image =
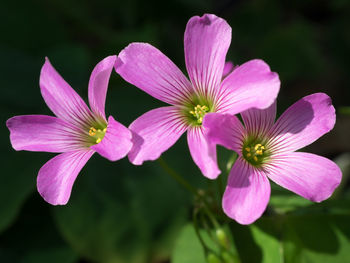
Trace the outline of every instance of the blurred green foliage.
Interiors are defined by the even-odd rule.
[[[280,76],[282,83],[278,104],[280,112],[301,97],[314,92],[326,92],[331,96],[336,107],[349,107],[350,31],[350,3],[345,0],[280,1],[276,0],[227,0],[121,1],[102,0],[98,1],[41,0],[14,1],[6,0],[1,2],[0,29],[0,59],[1,92],[0,100],[2,171],[0,175],[0,262],[39,263],[43,262],[64,263],[92,262],[113,263],[170,262],[171,257],[175,263],[203,263],[206,256],[190,223],[194,199],[162,170],[157,162],[148,162],[141,166],[132,166],[127,159],[112,163],[96,155],[84,168],[76,181],[68,206],[53,207],[45,203],[36,192],[36,175],[41,166],[54,155],[45,153],[16,152],[11,148],[5,121],[14,115],[33,114],[51,114],[41,97],[38,84],[40,70],[46,55],[61,74],[82,97],[86,99],[88,79],[95,64],[108,55],[116,54],[131,42],[147,42],[157,47],[184,70],[183,35],[186,23],[191,16],[214,13],[226,19],[233,29],[232,43],[227,58],[237,65],[254,58],[263,58]],[[242,226],[226,218],[222,218],[232,235],[231,245],[233,253],[244,263],[315,262],[350,262],[350,205],[348,180],[346,179],[334,199],[320,204],[313,204],[274,185],[270,206],[264,216],[251,226]],[[141,114],[162,104],[121,79],[116,73],[111,77],[105,111],[127,126]],[[340,110],[335,130],[307,149],[330,158],[343,156],[342,165],[349,168],[349,156],[342,153],[350,151],[348,135],[350,120],[347,110]],[[162,156],[167,163],[194,185],[212,192],[219,185],[204,178],[192,162],[184,136],[175,146]],[[230,157],[228,152],[221,149],[219,155],[222,171],[226,171],[226,164]],[[210,247],[216,246],[207,237]],[[216,199],[220,205],[220,196]]]

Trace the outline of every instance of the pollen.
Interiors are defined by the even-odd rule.
[[[203,105],[203,106],[198,104],[198,105],[193,108],[195,109],[188,112],[195,117],[196,121],[198,124],[202,124],[204,115],[209,111],[209,108],[207,106]]]
[[[93,127],[91,127],[89,131],[89,135],[92,136],[96,135],[96,129]]]
[[[95,127],[90,127],[89,131],[88,132],[89,136],[92,137],[93,141],[92,142],[93,144],[97,144],[101,142],[105,135],[107,128],[99,129],[101,128],[96,129]]]
[[[257,149],[261,148],[262,145],[259,143],[258,145],[257,143],[254,147],[255,150],[259,150]]]

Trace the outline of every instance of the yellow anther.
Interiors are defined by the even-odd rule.
[[[248,153],[246,156],[249,158],[250,156],[251,158],[251,153]]]
[[[256,163],[258,160],[258,159],[255,155],[253,158]]]
[[[95,141],[96,144],[101,142],[105,135],[105,133],[107,129],[105,128],[103,129],[99,128],[97,129],[93,127],[92,126],[89,130],[88,134],[92,137],[93,141]]]
[[[250,152],[250,148],[248,147],[247,147],[244,149],[248,152]]]
[[[92,126],[89,130],[89,135],[92,136],[96,135],[96,129],[93,127]]]
[[[259,147],[263,147],[262,146],[261,144],[256,144],[254,148],[256,150],[258,150]]]
[[[263,151],[261,150],[257,150],[256,153],[258,155],[262,155],[263,153]]]

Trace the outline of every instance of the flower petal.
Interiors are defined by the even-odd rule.
[[[56,156],[43,165],[39,171],[37,179],[37,185],[38,191],[45,201],[53,205],[63,205],[67,203],[70,197],[71,192],[73,184],[78,174],[83,167],[93,154],[95,152],[91,150],[82,150],[76,151],[63,153]]]
[[[280,81],[277,73],[271,72],[270,67],[262,60],[255,59],[247,62],[236,68],[234,70],[230,75],[225,78],[221,85],[219,94],[217,100],[217,110],[218,112],[234,114],[241,112],[250,108],[254,108],[263,109],[269,107],[275,100],[279,91],[280,85]]]
[[[132,142],[131,141],[132,135],[130,130],[120,123],[114,120],[114,119],[111,115],[108,120],[108,124],[106,132],[104,137],[101,142],[97,144],[89,147],[99,153],[102,156],[112,161],[118,160],[126,156],[130,150],[132,146]]]
[[[186,130],[187,126],[180,117],[178,109],[173,106],[168,106],[155,109],[145,113],[135,120],[128,128],[132,131],[133,139],[132,137],[133,146],[128,156],[131,162],[136,165],[140,165],[145,161],[158,159],[160,155],[174,144]]]
[[[208,140],[205,134],[204,127],[191,127],[188,131],[187,137],[189,149],[193,160],[199,168],[204,176],[210,179],[215,179],[221,172],[218,167],[217,162],[216,145]]]
[[[177,104],[190,97],[193,92],[190,82],[188,80],[177,66],[167,57],[161,52],[150,44],[144,43],[132,43],[119,53],[115,66],[115,70],[128,82],[134,85],[154,97],[169,104]]]
[[[265,174],[247,163],[241,156],[236,161],[230,173],[227,186],[223,197],[222,204],[225,214],[236,221],[241,224],[251,224],[261,216],[267,207],[270,195],[270,184]]]
[[[292,191],[305,198],[315,202],[320,202],[330,197],[341,180],[342,174],[340,168],[335,163],[328,159],[314,154],[301,152],[293,152],[275,156],[274,156],[270,163],[264,167],[268,177],[276,183],[289,190]]]
[[[261,137],[266,138],[267,133],[269,132],[274,123],[276,115],[276,100],[275,102],[271,104],[268,108],[264,109],[259,109],[253,108],[245,111],[241,113],[242,118],[244,122],[244,124],[248,134],[251,136]]]
[[[316,93],[305,97],[298,101],[287,109],[280,117],[272,128],[271,132],[268,136],[271,138],[269,147],[271,151],[278,152],[288,152],[297,150],[310,144],[332,129],[335,123],[335,110],[332,104],[330,97],[323,93]]]
[[[82,148],[82,142],[79,131],[75,129],[71,124],[52,116],[40,115],[23,115],[12,117],[5,123],[10,131],[10,139],[12,146],[15,150],[39,151],[48,152],[63,152],[75,150]]]
[[[184,42],[186,65],[189,76],[194,87],[199,94],[208,95],[214,95],[215,90],[221,82],[225,61],[226,54],[231,41],[231,28],[224,19],[223,19],[211,14],[206,14],[201,17],[195,16],[190,19],[187,24],[184,36]]]
[[[91,118],[91,113],[89,109],[85,103],[82,99],[69,85],[57,72],[50,63],[47,58],[41,70],[40,79],[40,86],[42,95],[46,103],[53,113],[59,118],[71,123],[78,125],[84,125],[87,120]]]
[[[95,67],[90,77],[88,90],[89,102],[91,109],[95,114],[100,116],[101,118],[105,119],[105,103],[108,86],[110,76],[116,60],[116,55],[107,57],[98,63]]]
[[[223,71],[222,78],[223,79],[229,75],[234,69],[235,67],[233,63],[234,62],[229,61],[225,62],[225,63]]]
[[[213,143],[219,144],[227,148],[235,151],[239,154],[241,154],[242,143],[245,134],[245,130],[242,124],[236,116],[232,115],[216,113],[209,113],[205,115],[203,122],[203,126],[206,130],[208,139]]]

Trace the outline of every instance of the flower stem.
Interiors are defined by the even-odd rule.
[[[198,192],[196,188],[194,187],[186,180],[179,174],[175,171],[174,171],[161,157],[157,160],[161,167],[174,179],[181,185],[190,192],[194,194],[196,196],[198,196]]]
[[[198,215],[198,211],[196,211],[196,208],[193,212],[193,218],[192,216],[193,222],[193,227],[194,225],[195,232],[202,246],[205,251],[205,254],[207,254],[210,249],[208,248],[203,239],[200,233],[198,221],[197,217]]]
[[[346,115],[350,115],[350,107],[342,106],[344,107],[340,107],[339,109],[339,113],[342,114]]]
[[[218,192],[219,196],[218,197],[220,201],[222,197],[224,192],[223,176],[223,173],[217,180],[217,184]]]
[[[219,228],[220,226],[220,225],[217,221],[215,217],[209,208],[209,204],[208,206],[207,202],[204,201],[204,207],[203,205],[204,210],[211,222],[215,228]]]

